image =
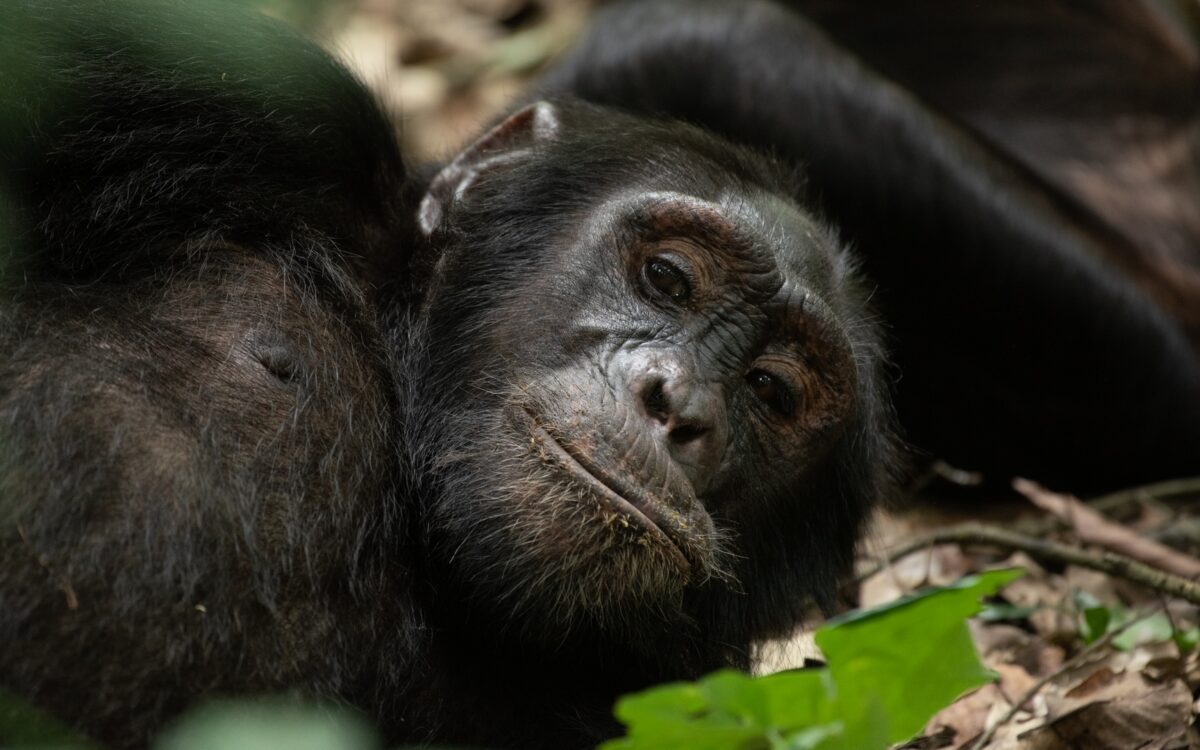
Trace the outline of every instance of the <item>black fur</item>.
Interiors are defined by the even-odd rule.
[[[972,467],[1096,484],[1197,469],[1196,362],[1169,318],[1088,254],[1096,239],[1035,179],[848,57],[797,16],[770,3],[615,5],[543,89],[553,100],[519,110],[435,175],[408,172],[384,117],[360,86],[314,47],[268,21],[182,2],[143,4],[21,0],[0,51],[0,171],[7,278],[0,310],[0,640],[0,682],[115,747],[140,747],[168,719],[204,696],[284,691],[358,706],[390,740],[581,748],[615,732],[610,703],[622,691],[750,662],[755,641],[789,632],[813,598],[828,603],[868,510],[893,484],[893,437],[876,303],[887,313],[903,374],[898,390],[908,424],[924,445]],[[689,296],[665,297],[644,274],[646,258],[662,256],[686,269]],[[782,360],[797,407],[754,389],[751,375]],[[602,475],[637,512],[611,499],[571,461]],[[864,282],[838,233],[860,250],[871,282]]]
[[[902,385],[897,390],[897,406],[909,438],[932,454],[1003,481],[1017,473],[1086,490],[1196,473],[1200,458],[1200,363],[1177,322],[1103,261],[1118,238],[1022,168],[865,66],[804,19],[772,2],[679,2],[618,3],[603,10],[576,51],[549,77],[544,92],[564,91],[632,111],[700,123],[738,142],[765,148],[804,165],[814,203],[836,221],[879,289],[873,300],[888,322]],[[858,26],[844,17],[839,28],[850,37]],[[704,86],[697,86],[696,60],[704,60]],[[945,20],[944,9],[928,13]]]

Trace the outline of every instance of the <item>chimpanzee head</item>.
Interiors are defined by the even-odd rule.
[[[429,279],[412,338],[407,433],[419,479],[425,551],[471,611],[482,611],[525,636],[560,641],[575,631],[607,633],[626,642],[652,644],[654,634],[684,626],[737,642],[781,631],[813,596],[825,598],[849,559],[865,511],[885,486],[890,452],[886,401],[880,387],[880,349],[852,265],[832,234],[791,200],[799,188],[794,177],[770,160],[687,126],[653,123],[577,102],[540,103],[522,109],[484,135],[438,174],[420,206],[419,221],[430,242]]]

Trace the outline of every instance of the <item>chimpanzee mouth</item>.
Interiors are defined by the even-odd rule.
[[[692,562],[685,551],[694,548],[686,538],[676,539],[676,535],[685,536],[685,532],[671,523],[668,516],[647,493],[622,482],[596,466],[592,461],[558,441],[534,419],[532,429],[534,440],[543,451],[543,455],[551,460],[574,480],[581,483],[615,510],[654,537],[660,540],[682,568],[688,571],[692,570]]]

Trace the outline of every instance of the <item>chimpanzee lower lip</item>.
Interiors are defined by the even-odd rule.
[[[578,456],[557,440],[544,428],[535,422],[532,427],[534,436],[557,461],[563,469],[576,479],[583,482],[617,511],[630,518],[649,533],[660,538],[685,570],[691,570],[691,564],[681,548],[662,527],[652,517],[658,515],[653,509],[640,507],[615,489],[603,478],[603,474],[592,468],[586,458]]]

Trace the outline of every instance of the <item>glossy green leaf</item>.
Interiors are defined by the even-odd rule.
[[[944,588],[917,593],[879,609],[849,615],[833,621],[816,633],[816,641],[828,660],[830,672],[839,690],[838,700],[846,713],[869,720],[875,715],[888,726],[885,735],[889,743],[904,740],[917,733],[934,713],[961,695],[994,679],[994,674],[981,665],[964,620],[980,611],[980,599],[1023,574],[1020,570],[992,571],[965,579]]]
[[[964,621],[980,609],[979,599],[1022,574],[1016,570],[1002,570],[971,577],[949,587],[924,591],[872,611],[854,613],[832,621],[819,631],[816,638],[830,664],[827,668],[797,670],[756,678],[726,669],[696,682],[662,686],[620,699],[615,713],[628,729],[628,736],[601,745],[601,750],[653,750],[678,747],[699,750],[880,750],[919,731],[931,715],[965,692],[994,678],[979,662]]]

